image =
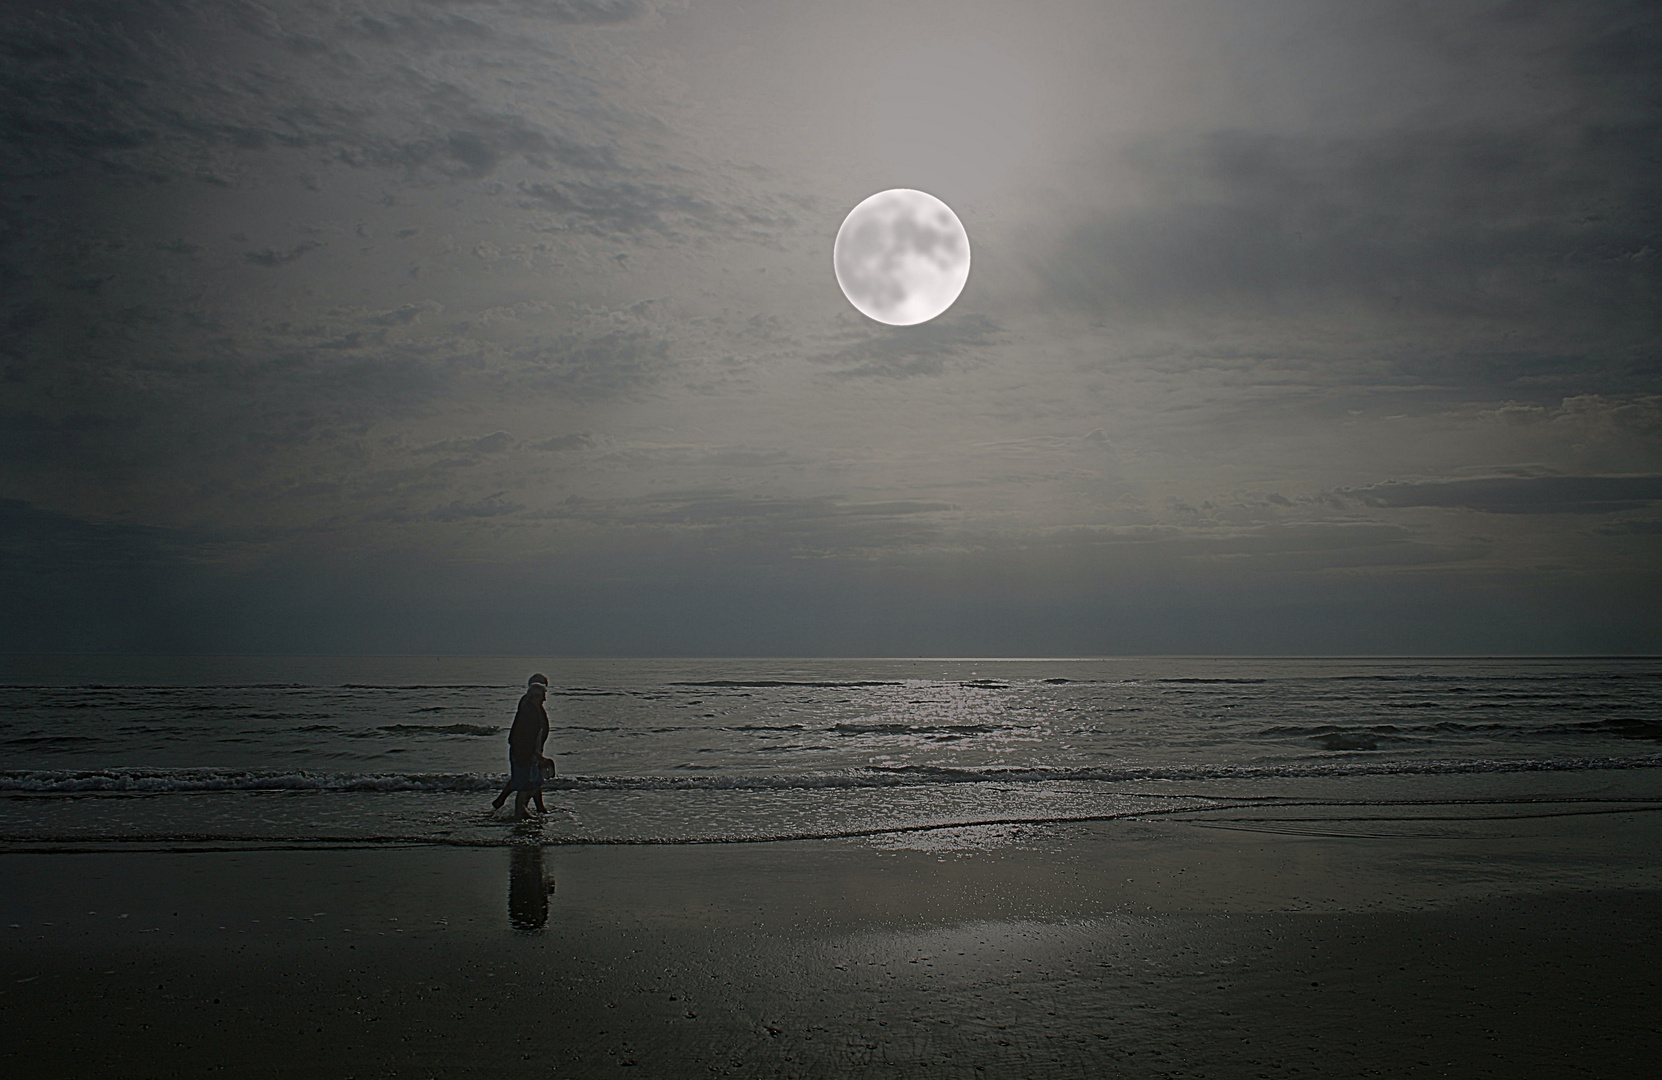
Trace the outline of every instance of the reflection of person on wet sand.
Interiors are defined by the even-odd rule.
[[[548,896],[555,886],[545,878],[542,847],[534,845],[513,847],[510,870],[508,908],[510,924],[515,931],[534,932],[543,929],[547,922],[549,910]]]
[[[515,818],[521,820],[528,817],[527,803],[533,799],[539,813],[547,813],[542,794],[543,770],[543,747],[549,733],[549,723],[544,703],[548,689],[546,675],[534,674],[530,678],[526,692],[520,700],[508,738],[510,765],[510,776],[506,786],[493,802],[493,809],[500,809],[511,791],[516,795]]]

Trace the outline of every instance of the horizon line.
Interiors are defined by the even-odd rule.
[[[0,660],[47,658],[208,659],[374,659],[624,661],[674,660],[737,661],[925,661],[948,662],[1084,662],[1118,660],[1182,659],[1241,660],[1383,660],[1494,659],[1498,660],[1601,659],[1662,659],[1662,653],[1170,653],[1131,653],[1052,655],[933,655],[923,654],[877,655],[807,654],[796,655],[736,654],[613,654],[459,653],[226,653],[192,652],[164,653],[99,651],[95,652],[42,652],[0,653]]]

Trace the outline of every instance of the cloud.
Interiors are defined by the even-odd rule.
[[[369,316],[369,321],[374,324],[384,326],[407,326],[415,322],[423,315],[442,311],[443,305],[432,299],[419,303],[405,304],[393,309],[377,313]]]
[[[552,339],[536,338],[508,349],[505,358],[510,383],[519,388],[544,391],[557,390],[577,398],[596,399],[623,396],[638,392],[662,379],[674,366],[668,332],[673,320],[660,303],[643,301],[625,308],[613,310],[596,309],[585,313],[573,330]]]
[[[19,653],[59,650],[81,652],[201,650],[241,614],[241,599],[222,590],[224,555],[238,545],[201,531],[88,519],[44,509],[24,500],[0,499],[0,644],[0,652]]]
[[[1619,521],[1597,527],[1593,531],[1596,535],[1611,536],[1662,536],[1662,519],[1632,519]]]
[[[61,464],[78,456],[82,448],[91,445],[106,444],[121,430],[119,422],[110,416],[80,411],[55,416],[30,411],[8,413],[0,427],[0,461],[21,465]]]
[[[1429,507],[1469,509],[1498,514],[1602,514],[1633,510],[1662,499],[1662,476],[1562,476],[1506,477],[1428,481],[1393,481],[1357,489],[1344,489],[1337,494],[1373,507],[1390,508]]]
[[[0,143],[28,173],[86,173],[132,186],[190,177],[230,188],[263,182],[244,155],[304,151],[314,169],[320,158],[353,167],[375,166],[459,177],[482,177],[515,160],[545,171],[621,171],[617,149],[624,135],[655,125],[600,86],[581,42],[560,26],[618,23],[638,18],[650,7],[634,0],[549,0],[543,3],[471,3],[465,13],[360,0],[334,5],[285,4],[266,9],[235,5],[179,5],[160,0],[80,3],[29,8],[12,4],[0,12],[0,40],[9,44],[0,72],[0,99],[18,103],[0,111]],[[527,109],[523,95],[499,89],[506,80],[561,104],[557,109]]]
[[[714,199],[696,191],[683,180],[677,182],[641,179],[619,170],[619,175],[597,180],[576,177],[557,181],[521,181],[519,207],[552,213],[565,230],[620,241],[646,238],[681,239],[693,233],[725,239],[745,238],[771,241],[794,222],[792,217],[756,195],[739,202]]]
[[[423,454],[498,454],[510,449],[516,444],[509,432],[499,430],[482,436],[451,439],[419,447],[415,452]]]
[[[632,469],[659,467],[726,469],[771,468],[786,465],[802,465],[811,460],[783,450],[737,445],[719,445],[715,446],[636,443],[626,444],[609,443],[607,450],[595,459],[605,466]],[[584,448],[601,445],[597,440],[589,440]]]
[[[596,440],[591,434],[584,432],[556,436],[531,444],[532,449],[557,452],[575,451],[590,449],[596,445]]]
[[[500,117],[471,115],[463,118],[469,129],[450,132],[444,143],[444,152],[464,166],[468,175],[487,176],[506,157],[517,155],[544,169],[562,165],[585,171],[617,170],[621,168],[614,148],[602,143],[586,143],[557,134],[531,130],[522,117],[515,115]]]
[[[529,6],[529,10],[556,22],[592,25],[614,24],[637,19],[650,8],[643,0],[542,0]]]
[[[1648,300],[1662,285],[1662,261],[1652,242],[1662,224],[1662,183],[1643,155],[1651,129],[1608,132],[1597,150],[1559,132],[1428,129],[1330,138],[1231,130],[1196,139],[1149,139],[1124,151],[1119,164],[1145,193],[1141,203],[1076,215],[1062,226],[1062,238],[1036,269],[1053,296],[1084,308],[1114,312],[1275,302],[1303,307],[1350,299],[1384,310],[1459,317],[1522,317],[1606,323],[1637,329],[1645,324]]]
[[[838,518],[886,517],[954,511],[958,507],[949,503],[902,500],[862,503],[847,502],[830,496],[808,497],[787,497],[747,496],[723,490],[664,493],[624,500],[602,501],[573,497],[562,504],[559,514],[596,520],[607,518],[622,521],[697,524],[765,519],[805,521]]]
[[[322,246],[319,242],[303,241],[283,250],[267,248],[256,251],[244,252],[244,258],[249,262],[259,265],[273,267],[285,265],[293,262],[308,252]]]
[[[697,538],[703,546],[730,547],[756,546],[763,550],[788,553],[793,557],[867,557],[875,552],[899,550],[938,542],[945,533],[941,516],[959,510],[955,503],[915,500],[855,502],[830,496],[759,496],[715,488],[618,499],[568,498],[539,518],[578,521],[641,533]]]
[[[954,199],[975,229],[983,292],[922,327],[879,328],[842,307],[827,258],[839,211],[881,182],[884,148],[860,137],[844,69],[859,28],[815,5],[776,5],[735,21],[708,4],[685,7],[672,27],[634,0],[73,0],[0,9],[0,493],[46,502],[0,518],[6,642],[32,642],[14,627],[48,609],[129,627],[128,644],[190,619],[199,647],[222,648],[223,613],[250,604],[248,642],[296,650],[347,640],[381,651],[411,611],[407,641],[486,649],[456,615],[519,603],[544,575],[586,606],[551,638],[584,649],[778,648],[764,621],[798,627],[797,647],[942,649],[1250,646],[1264,619],[1322,646],[1400,601],[1387,587],[1350,610],[1311,581],[1477,581],[1421,606],[1440,617],[1503,588],[1543,597],[1554,578],[1637,578],[1651,572],[1662,437],[1654,313],[1662,232],[1655,15],[1639,5],[1478,4],[1361,16],[1306,3],[1182,8],[1145,0],[1149,65],[1207,76],[1115,94],[1145,73],[1100,51],[1125,15],[1079,0],[1070,19],[1034,20],[964,6],[957,28],[970,38],[1022,21],[1013,45],[1044,95],[1021,182]],[[231,589],[207,529],[242,537],[274,570]],[[1299,58],[1251,47],[1301,36]],[[1296,592],[1326,621],[1285,615]],[[1262,589],[1252,605],[1219,598],[1227,588]],[[120,613],[98,602],[142,581]]]
[[[503,493],[499,492],[481,499],[469,500],[457,500],[429,512],[426,516],[427,520],[442,522],[451,522],[482,518],[492,518],[515,513],[525,508],[520,504],[502,500]]]
[[[575,271],[594,236],[666,244],[679,237],[767,236],[788,220],[712,176],[659,114],[654,74],[620,67],[600,25],[645,18],[654,7],[630,0],[484,0],[463,5],[347,0],[341,4],[203,5],[160,0],[78,0],[73,4],[0,7],[0,174],[18,182],[0,242],[1,442],[17,461],[55,445],[56,465],[109,479],[112,465],[260,471],[278,454],[341,435],[340,427],[400,418],[441,398],[511,397],[532,390],[582,402],[637,393],[673,371],[674,319],[570,316],[587,285]],[[474,316],[480,300],[518,294],[528,273],[557,309],[510,329]],[[495,244],[503,257],[484,268],[464,254]],[[526,199],[521,180],[548,197]]]
[[[629,236],[648,231],[674,235],[677,221],[710,219],[718,215],[714,205],[689,193],[654,184],[627,182],[600,184],[569,181],[563,184],[522,182],[518,189],[529,198],[522,204],[554,212],[568,223],[568,227],[603,236]]]
[[[1629,436],[1647,440],[1662,439],[1662,395],[1642,395],[1627,397],[1587,394],[1562,399],[1558,407],[1522,402],[1510,402],[1478,412],[1481,419],[1513,427],[1549,425],[1579,438]]]
[[[1241,109],[1214,100],[1213,118],[1117,138],[1095,166],[1073,175],[1031,265],[1050,300],[1123,325],[1182,318],[1267,324],[1318,320],[1336,347],[1372,344],[1382,358],[1429,381],[1521,379],[1576,373],[1581,389],[1593,378],[1654,382],[1654,299],[1662,290],[1662,181],[1653,153],[1662,129],[1662,22],[1643,0],[1583,4],[1450,5],[1433,15],[1384,12],[1315,25],[1253,16],[1223,22],[1264,56],[1234,67]],[[1355,71],[1334,78],[1332,64],[1343,56]]]
[[[189,546],[177,531],[131,524],[92,522],[38,508],[24,500],[0,499],[0,545],[7,573],[24,580],[46,575],[87,572],[103,575],[139,570],[142,566]]]
[[[1344,563],[1394,551],[1406,567],[1417,553],[1398,530],[1374,528],[1290,538],[1293,548],[1318,546],[1337,574],[1313,574],[1297,559],[1204,557],[1176,560],[1199,569],[1181,575],[1160,570],[1172,553],[1150,538],[1057,535],[1049,543],[969,545],[927,562],[904,558],[819,559],[813,550],[741,536],[731,545],[688,544],[684,535],[656,536],[651,530],[611,533],[603,550],[514,564],[436,560],[397,550],[370,558],[336,555],[302,563],[280,558],[232,570],[212,562],[205,539],[182,531],[93,523],[0,501],[0,642],[9,650],[295,653],[310,647],[350,653],[532,650],[561,655],[963,655],[1312,652],[1611,651],[1659,641],[1646,614],[1657,604],[1655,578],[1581,577],[1570,588],[1543,593],[1514,588],[1541,576],[1451,577],[1449,569],[1372,579],[1344,572]],[[462,507],[455,528],[488,520],[501,506]],[[721,499],[719,492],[686,493],[682,500]],[[16,560],[25,549],[42,554],[41,563]],[[890,520],[929,517],[920,506]]]
[[[458,523],[481,519],[496,518],[519,513],[525,509],[524,505],[503,499],[506,492],[497,492],[482,498],[472,499],[459,499],[425,510],[413,510],[405,506],[387,507],[364,516],[362,520],[371,523],[406,524],[419,522]],[[405,493],[432,485],[404,486]]]
[[[863,323],[860,328],[843,334],[846,343],[831,352],[815,355],[810,359],[832,369],[832,374],[841,379],[874,378],[900,379],[943,374],[949,362],[994,344],[1000,339],[1002,328],[992,320],[980,314],[954,314],[949,312],[935,320],[914,326],[875,328]]]

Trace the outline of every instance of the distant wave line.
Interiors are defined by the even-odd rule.
[[[1323,762],[1314,764],[1157,766],[1109,768],[908,766],[810,774],[664,776],[567,776],[545,785],[549,790],[614,790],[623,791],[845,789],[876,789],[967,783],[1199,781],[1388,775],[1437,775],[1644,769],[1662,767],[1662,754],[1624,757]],[[216,769],[117,768],[89,770],[0,770],[0,795],[201,793],[242,791],[346,793],[447,792],[459,793],[492,790],[505,780],[501,773],[333,773]]]
[[[835,681],[780,680],[708,680],[704,681],[680,681],[663,684],[672,687],[723,688],[788,688],[792,687],[825,689],[891,687],[907,685],[904,681],[885,680]],[[914,680],[918,682],[948,682],[944,680]]]
[[[1010,689],[1029,686],[1094,685],[1145,686],[1267,686],[1345,683],[1466,684],[1547,683],[1586,680],[1589,669],[1598,670],[1600,681],[1655,682],[1660,677],[1651,670],[1633,668],[1654,658],[1630,656],[1599,657],[1523,658],[1522,663],[1558,660],[1575,662],[1582,671],[1433,671],[1314,673],[1308,671],[1257,676],[1197,676],[1138,674],[1100,678],[1029,677],[1018,674],[1002,679],[915,678],[834,680],[747,678],[653,682],[638,689],[618,687],[551,686],[550,694],[576,696],[650,696],[667,688],[688,689],[839,689],[882,688],[912,685],[960,686]],[[0,694],[28,691],[62,695],[115,692],[129,694],[170,696],[192,691],[368,691],[391,692],[472,691],[513,692],[521,688],[514,684],[478,683],[250,682],[113,683],[64,681],[60,682],[0,682]],[[74,707],[53,701],[51,707]],[[129,708],[149,705],[129,702]]]

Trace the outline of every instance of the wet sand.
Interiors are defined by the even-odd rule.
[[[664,1076],[1204,1077],[1327,1076],[1593,1077],[1639,1074],[1662,1049],[1662,881],[1655,846],[1659,814],[1631,813],[1504,823],[1442,837],[1294,835],[1160,821],[1012,831],[991,847],[985,834],[925,836],[893,850],[854,841],[662,848],[136,852],[0,855],[0,1069],[5,1076]]]

